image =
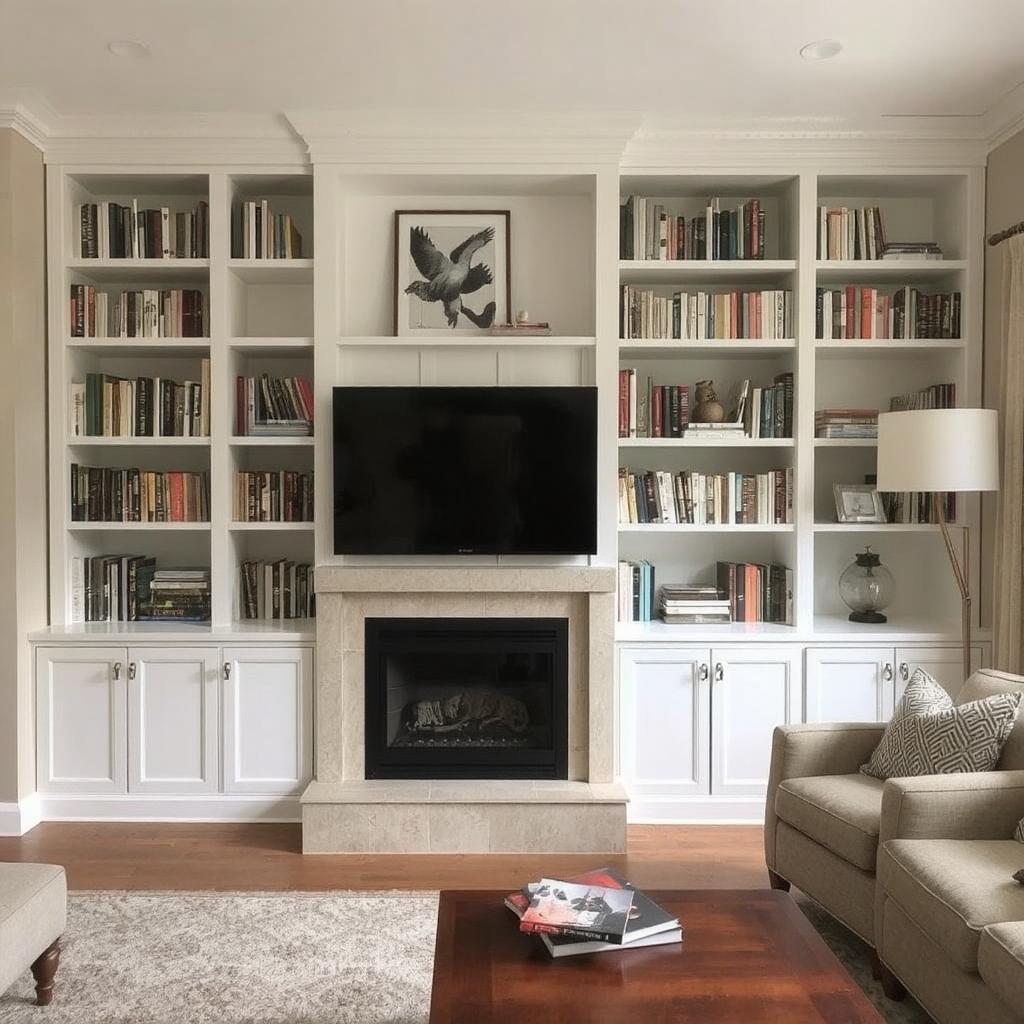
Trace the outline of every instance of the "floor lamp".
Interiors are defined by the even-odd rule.
[[[879,414],[878,422],[877,489],[883,492],[907,491],[932,493],[936,515],[961,598],[964,680],[970,675],[971,601],[969,567],[969,532],[965,524],[965,541],[962,559],[958,558],[951,539],[945,513],[945,498],[948,493],[994,491],[999,487],[998,420],[996,411],[984,409],[929,409]]]

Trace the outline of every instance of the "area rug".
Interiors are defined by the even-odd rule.
[[[46,1009],[35,1008],[31,977],[27,974],[0,998],[0,1024],[319,1024],[425,1024],[428,1018],[437,902],[437,893],[384,892],[155,894],[106,892],[69,894],[67,927],[53,1005]],[[902,1005],[889,1002],[871,978],[863,945],[812,903],[800,900],[800,906],[889,1024],[927,1024],[929,1018],[908,998]]]

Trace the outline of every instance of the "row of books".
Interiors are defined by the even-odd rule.
[[[542,878],[505,897],[504,904],[518,919],[520,931],[538,936],[553,958],[682,943],[683,928],[677,919],[610,868],[600,868],[565,880]]]
[[[211,615],[210,569],[158,569],[151,580],[148,616],[150,621],[173,621],[185,623],[198,623],[209,622]]]
[[[696,292],[675,291],[671,296],[659,294],[649,287],[623,285],[621,295],[620,318],[621,337],[625,340],[644,339],[716,340],[781,340],[793,337],[792,291],[776,289],[756,291]]]
[[[716,585],[721,596],[729,601],[731,622],[793,624],[793,574],[791,569],[779,564],[745,563],[719,561],[716,565]]]
[[[240,436],[307,436],[312,434],[314,401],[311,381],[301,377],[276,378],[265,373],[257,377],[237,376],[236,381],[236,434]]]
[[[875,205],[864,207],[818,207],[817,230],[817,259],[822,260],[888,260],[908,258],[942,259],[941,248],[933,241],[891,241],[886,238],[881,208]]]
[[[70,318],[71,336],[78,338],[126,338],[207,337],[209,332],[209,311],[205,294],[200,289],[145,289],[106,293],[90,285],[72,284],[70,288]]]
[[[961,292],[927,294],[908,285],[889,294],[881,293],[876,287],[856,287],[851,285],[841,289],[816,288],[816,337],[823,340],[892,338],[897,339],[956,339],[960,338]]]
[[[232,223],[232,253],[235,258],[256,259],[296,259],[302,257],[302,238],[291,216],[274,212],[267,199],[242,202],[237,208]]]
[[[873,439],[878,437],[878,409],[855,408],[825,408],[815,412],[815,437],[825,439]]]
[[[643,470],[635,473],[622,466],[619,470],[619,522],[623,524],[655,524],[734,525],[753,524],[766,525],[793,523],[793,468],[789,468],[754,474],[735,472],[712,474],[690,471]]]
[[[313,518],[313,474],[289,470],[270,471],[240,471],[236,474],[234,504],[234,520],[240,522],[311,522]]]
[[[208,473],[204,472],[182,471],[157,471],[131,468],[91,467],[72,463],[70,467],[71,515],[72,522],[208,522],[210,513]]]
[[[956,384],[951,382],[927,386],[916,391],[892,397],[889,403],[889,411],[894,412],[925,409],[941,409],[956,408]]]
[[[665,205],[650,197],[629,196],[620,206],[620,258],[624,260],[714,260],[763,259],[765,255],[766,215],[760,199],[752,199],[741,203],[732,209],[723,209],[719,197],[708,198],[703,214],[690,218],[668,212]]]
[[[655,616],[655,566],[647,560],[619,560],[618,565],[617,609],[616,616],[618,622],[641,622],[652,621]]]
[[[934,493],[929,492],[893,492],[882,494],[882,500],[888,523],[912,524],[937,523],[938,519]],[[957,517],[956,493],[947,492],[943,495],[945,519],[950,523],[955,522]]]
[[[75,556],[71,561],[71,621],[76,622],[119,622],[170,620],[209,621],[209,571],[205,569],[157,569],[155,557],[124,554],[111,554],[88,557]]]
[[[244,620],[288,619],[309,618],[315,615],[314,569],[312,565],[280,559],[276,561],[243,561],[239,567],[239,617]]]
[[[716,587],[682,585],[678,584],[666,584],[660,590],[659,613],[662,620],[668,624],[688,625],[697,624],[728,623],[731,619],[730,601],[721,595]]]
[[[82,259],[136,259],[207,258],[209,254],[209,221],[208,204],[202,200],[190,211],[173,211],[167,206],[156,208],[140,208],[138,199],[132,199],[131,203],[123,205],[108,201],[83,203],[77,208],[80,227],[80,250]]]
[[[210,434],[210,360],[201,359],[200,381],[177,381],[150,377],[124,378],[98,373],[87,373],[84,381],[71,381],[70,424],[71,436],[124,437],[204,437]]]
[[[685,384],[656,385],[650,375],[641,383],[637,368],[621,368],[619,373],[618,422],[618,437],[682,437],[689,422],[689,386]]]

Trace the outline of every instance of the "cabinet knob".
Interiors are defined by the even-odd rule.
[[[112,667],[113,673],[113,679],[117,682],[120,678],[122,667],[122,662],[115,662]]]
[[[133,661],[128,663],[128,671],[127,676],[130,681],[134,680],[136,677],[136,663]]]
[[[909,679],[909,667],[906,662],[902,662],[899,667],[899,671],[901,679],[905,682]]]
[[[722,662],[718,662],[715,664],[714,677],[714,681],[721,682],[724,678],[724,668]]]
[[[890,663],[886,663],[883,670],[882,676],[883,680],[887,681],[891,681],[893,678],[893,667]]]
[[[701,681],[706,681],[709,677],[709,666],[705,663],[701,663],[698,668],[698,679]]]
[[[231,666],[230,662],[225,662],[223,666],[223,677],[226,681],[230,679],[231,670]]]

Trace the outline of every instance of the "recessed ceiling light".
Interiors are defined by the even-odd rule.
[[[133,40],[114,40],[108,43],[108,49],[111,54],[119,57],[134,58],[138,59],[150,56],[150,50],[149,46],[139,41]]]
[[[837,56],[842,50],[842,45],[838,40],[830,39],[823,39],[811,42],[801,47],[799,52],[801,57],[810,61],[824,60]]]

